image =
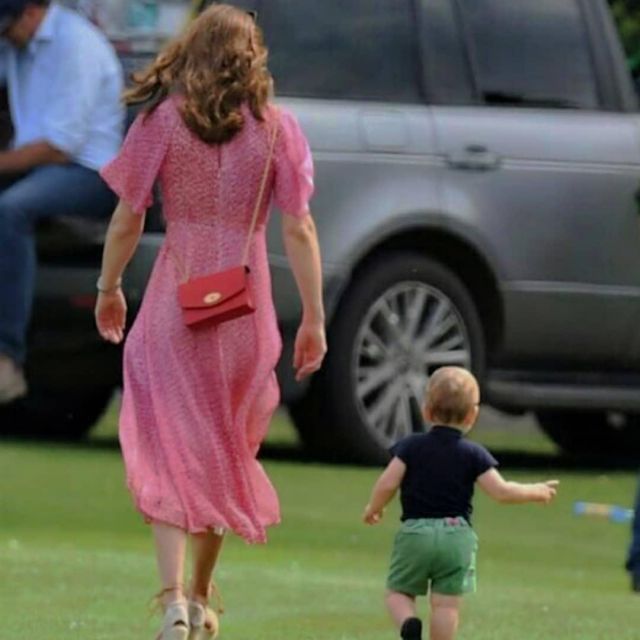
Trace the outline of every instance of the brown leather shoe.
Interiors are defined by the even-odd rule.
[[[23,373],[20,367],[18,367],[12,359],[4,355],[0,355],[0,404],[7,404],[24,396],[27,394],[27,384]]]

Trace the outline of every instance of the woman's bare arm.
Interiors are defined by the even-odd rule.
[[[283,238],[286,251],[302,301],[303,313],[294,348],[294,367],[296,371],[296,378],[300,380],[319,369],[326,352],[326,342],[324,326],[325,318],[322,294],[322,275],[320,251],[315,224],[310,213],[301,218],[288,215],[282,215]]]
[[[120,280],[125,268],[131,259],[138,245],[144,226],[145,216],[135,213],[128,203],[121,200],[115,210],[107,232],[103,254],[101,276],[101,288],[108,290],[114,288]]]
[[[101,276],[99,282],[100,292],[97,299],[95,313],[97,327],[102,337],[106,340],[115,344],[122,342],[124,335],[127,308],[126,301],[120,286],[121,276],[134,253],[140,239],[144,225],[144,215],[136,214],[126,202],[120,201],[114,213],[108,229],[103,255]]]
[[[322,297],[322,277],[320,251],[315,224],[310,213],[301,218],[283,214],[283,235],[285,247],[294,275],[302,301],[303,309],[303,322],[324,323],[325,318]]]

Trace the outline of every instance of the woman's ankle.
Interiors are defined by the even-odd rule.
[[[176,602],[183,602],[185,598],[182,585],[172,586],[163,588],[158,595],[158,598],[161,605],[164,608]]]
[[[189,597],[193,600],[205,604],[208,602],[211,596],[211,584],[210,580],[205,582],[200,582],[192,581],[189,587]]]

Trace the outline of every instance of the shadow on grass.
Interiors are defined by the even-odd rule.
[[[491,448],[492,453],[499,460],[501,469],[517,469],[532,470],[551,469],[569,471],[636,471],[640,463],[638,456],[599,455],[585,456],[573,456],[565,454],[521,452],[511,449]],[[9,444],[27,449],[56,449],[92,451],[119,451],[119,444],[117,438],[100,438],[76,441],[31,439],[13,437],[0,437],[0,444]],[[338,460],[319,457],[298,444],[276,444],[266,442],[261,449],[260,459],[267,461],[277,461],[294,463],[339,464]]]

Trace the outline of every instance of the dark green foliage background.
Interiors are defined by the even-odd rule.
[[[623,45],[633,71],[640,70],[640,2],[637,0],[614,0],[610,2],[622,41]]]

